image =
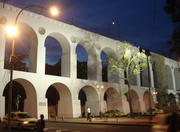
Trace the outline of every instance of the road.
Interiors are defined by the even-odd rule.
[[[53,122],[50,122],[46,123],[46,125],[47,130],[44,132],[54,132],[58,129],[62,130],[60,131],[63,132],[150,132],[151,128],[150,126],[138,126],[132,125],[134,126],[120,125],[104,125],[86,124],[70,123],[61,123]],[[36,132],[36,130],[22,130],[12,129],[12,131],[10,132]],[[7,132],[7,131],[3,129],[0,132]]]

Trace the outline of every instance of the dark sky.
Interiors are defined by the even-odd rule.
[[[137,46],[141,46],[143,48],[147,48],[154,52],[162,54],[166,56],[170,56],[169,51],[169,46],[166,41],[169,40],[172,32],[173,25],[167,15],[163,9],[165,5],[165,0],[5,0],[9,3],[15,5],[19,7],[23,7],[30,4],[36,4],[48,7],[51,5],[55,5],[59,6],[62,12],[58,19],[63,21],[91,31],[96,32],[109,37],[123,41],[127,41]],[[111,24],[112,20],[115,20],[116,24],[114,25]],[[36,9],[32,11],[37,11]]]

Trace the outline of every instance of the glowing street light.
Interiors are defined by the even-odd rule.
[[[55,7],[51,7],[49,10],[49,11],[51,14],[51,15],[55,16],[59,15],[59,10]]]
[[[16,61],[17,57],[16,57],[14,52],[15,42],[15,38],[16,38],[18,34],[18,30],[17,25],[18,19],[20,15],[25,9],[30,8],[39,8],[50,12],[51,15],[56,16],[60,13],[59,12],[56,7],[50,7],[52,8],[48,9],[42,6],[36,5],[30,5],[23,7],[18,13],[15,19],[14,24],[14,25],[7,26],[5,30],[6,30],[6,33],[8,37],[12,39],[12,47],[9,61],[10,67],[10,84],[8,90],[8,127],[10,132],[10,117],[12,105],[12,96],[13,80],[13,73],[14,65]]]
[[[9,38],[13,38],[17,36],[18,35],[18,31],[17,26],[12,25],[8,25],[10,26],[7,26],[5,30],[7,35]]]

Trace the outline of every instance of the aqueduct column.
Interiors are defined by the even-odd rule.
[[[46,89],[44,86],[46,86],[43,82],[40,82],[35,85],[34,86],[36,87],[37,97],[37,113],[38,119],[42,113],[43,114],[45,119],[48,119],[48,106],[47,99],[45,97],[46,93]],[[43,87],[43,85],[39,85],[39,84],[44,84],[44,85]]]
[[[97,81],[100,81],[101,83],[102,79],[102,63],[99,55],[98,53],[97,62]]]
[[[45,41],[45,37],[39,34],[37,35],[38,39],[38,42],[37,49],[38,47],[37,52],[37,73],[40,74],[45,74],[45,54],[46,56],[45,51],[44,43]]]
[[[73,43],[71,44],[70,57],[71,62],[70,60],[71,63],[70,66],[70,77],[76,79],[77,77],[77,60],[76,49],[76,45],[77,44]]]
[[[149,72],[150,76],[150,84],[149,84],[151,88],[154,88],[154,76],[153,78],[154,75],[153,74],[152,65],[149,61],[149,70],[150,74]],[[148,74],[148,76],[149,76],[149,75]]]

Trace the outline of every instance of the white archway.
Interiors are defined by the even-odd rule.
[[[57,116],[60,117],[73,117],[72,101],[72,96],[71,92],[67,86],[61,83],[57,83],[59,82],[52,84],[51,86],[55,88],[58,92],[59,96],[60,99],[58,100],[57,109]],[[53,95],[53,92],[51,96],[53,96],[55,93]],[[45,94],[47,95],[47,93]],[[45,97],[47,98],[47,96]],[[48,90],[47,91],[48,93]]]
[[[70,64],[71,66],[70,59],[70,44],[67,38],[62,34],[55,32],[53,33],[49,33],[51,34],[47,35],[57,40],[61,46],[62,48],[61,63],[61,76],[70,77]]]
[[[20,78],[16,79],[13,80],[13,81],[18,83],[22,86],[25,91],[25,97],[23,103],[24,103],[23,106],[23,111],[27,112],[33,117],[37,117],[37,96],[35,88],[32,84],[32,83],[27,80]],[[14,87],[13,85],[13,88],[17,87],[14,85],[16,83],[13,83]],[[7,92],[5,90],[6,88],[5,87],[4,92]],[[5,93],[3,94],[5,97]],[[7,83],[6,87],[8,85]],[[13,93],[12,94],[13,96]]]
[[[95,88],[91,86],[87,85],[83,87],[79,90],[83,90],[86,96],[85,109],[86,110],[88,106],[91,110],[92,115],[99,115],[99,110],[100,112],[99,105],[99,101],[98,94]]]
[[[86,41],[80,41],[78,44],[82,45],[86,50],[88,54],[87,70],[88,74],[87,72],[88,76],[87,79],[90,80],[96,80],[97,78],[97,54],[94,47],[88,42]]]
[[[107,109],[106,107],[107,112],[109,110],[118,110],[122,112],[123,111],[122,108],[122,103],[120,95],[116,89],[111,87],[107,89],[104,94],[104,100],[105,98]]]
[[[15,55],[17,58],[16,62],[14,66],[16,70],[25,71],[36,73],[37,71],[37,54],[38,40],[37,35],[33,28],[30,26],[26,24],[22,23],[18,23],[18,27],[20,32],[19,31],[19,35],[22,36],[15,39],[15,46],[14,51],[15,49]],[[9,44],[6,44],[5,61],[5,68],[6,66],[6,59],[8,59],[11,51],[11,40],[10,42],[7,38],[5,42]]]

